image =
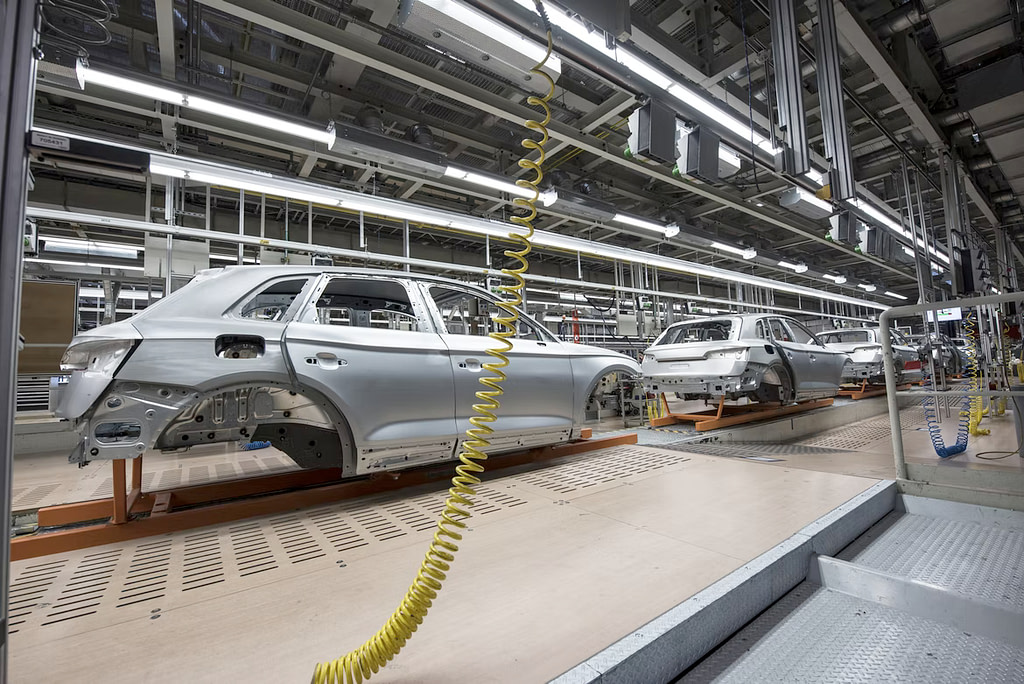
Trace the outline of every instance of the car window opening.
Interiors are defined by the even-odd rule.
[[[315,303],[316,314],[315,322],[326,325],[348,326],[403,331],[419,331],[419,320],[414,312],[406,289],[399,282],[362,279],[332,278]]]

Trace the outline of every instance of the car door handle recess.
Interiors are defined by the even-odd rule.
[[[343,359],[339,359],[335,354],[328,352],[319,352],[313,357],[307,357],[305,360],[307,364],[318,366],[326,370],[332,370],[340,367],[347,366],[348,362]]]
[[[478,359],[469,358],[458,364],[459,368],[465,369],[471,371],[478,371],[482,368],[481,363]]]

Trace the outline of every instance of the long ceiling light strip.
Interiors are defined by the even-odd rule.
[[[861,211],[866,215],[874,219],[876,223],[883,225],[899,235],[907,239],[912,239],[911,233],[904,229],[899,223],[871,204],[860,198],[847,200],[847,204]],[[948,255],[934,247],[928,245],[920,238],[916,238],[916,244],[927,251],[945,264],[950,264]]]
[[[566,13],[554,12],[551,16],[551,22],[563,31],[614,61],[631,72],[655,85],[696,111],[708,117],[745,140],[752,139],[756,146],[774,155],[777,151],[770,140],[754,129],[752,124],[735,117],[692,88],[674,79],[617,43],[610,47],[606,43],[604,33],[592,32],[584,25]],[[908,234],[895,222],[860,198],[849,201],[881,224],[908,238]],[[813,169],[802,176],[819,187],[827,182],[827,172]],[[808,201],[832,212],[832,205],[801,189]],[[941,252],[921,244],[938,258],[948,264],[948,257]],[[534,4],[529,0],[516,0],[518,5],[535,12]]]
[[[327,206],[376,214],[501,238],[507,237],[511,224],[423,207],[409,203],[277,177],[269,174],[179,157],[153,154],[151,158],[151,172],[254,192],[296,198]],[[535,243],[540,246],[631,263],[643,263],[672,271],[761,287],[882,310],[886,305],[843,295],[776,281],[685,261],[545,231],[537,231]]]
[[[204,112],[229,119],[323,143],[329,146],[335,142],[334,129],[318,128],[255,112],[250,109],[233,106],[170,88],[123,77],[79,64],[78,69],[80,76],[86,84],[92,84]]]

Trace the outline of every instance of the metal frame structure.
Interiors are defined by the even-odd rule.
[[[0,72],[0,394],[0,515],[5,522],[11,517],[11,501],[16,362],[22,269],[22,245],[25,226],[25,208],[29,179],[26,143],[32,115],[36,54],[36,3],[28,0],[4,0],[0,5]],[[0,543],[0,684],[7,681],[8,642],[7,637],[10,547]]]
[[[775,86],[780,126],[786,134],[782,162],[776,166],[789,175],[799,176],[810,171],[810,157],[807,138],[806,119],[801,78],[800,54],[796,29],[794,0],[771,0],[769,21],[771,28],[773,62],[775,78]]]
[[[977,504],[1024,510],[1024,475],[1012,472],[943,467],[906,463],[899,411],[899,396],[921,396],[962,398],[966,396],[997,397],[1024,397],[1024,390],[983,390],[971,392],[922,390],[905,391],[898,388],[891,340],[889,334],[882,334],[882,338],[887,394],[887,403],[896,471],[904,493],[922,494]],[[879,325],[883,331],[888,331],[895,319],[951,307],[972,308],[1013,302],[1020,306],[1024,303],[1024,293],[1007,293],[1007,294],[949,300],[937,303],[928,303],[890,308],[880,316]]]

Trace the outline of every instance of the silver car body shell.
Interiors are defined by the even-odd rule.
[[[684,398],[748,398],[775,401],[774,397],[759,396],[766,374],[774,366],[781,365],[787,370],[792,381],[792,396],[781,399],[799,401],[834,396],[839,389],[841,369],[847,358],[845,353],[827,349],[815,340],[808,344],[758,336],[758,330],[768,330],[767,321],[773,319],[800,324],[789,317],[770,314],[744,314],[686,321],[670,326],[644,353],[641,366],[645,387],[654,392],[672,391]],[[664,344],[674,328],[697,321],[732,321],[730,339],[672,344]]]
[[[69,346],[104,340],[133,340],[134,348],[113,375],[105,377],[86,371],[72,371],[58,398],[56,416],[73,421],[82,439],[70,461],[132,458],[152,448],[171,449],[205,443],[266,438],[305,467],[335,466],[352,475],[454,458],[468,426],[484,362],[492,360],[483,351],[495,343],[487,336],[449,335],[426,288],[435,284],[457,288],[492,302],[498,299],[481,288],[445,278],[391,271],[300,266],[244,266],[204,271],[185,287],[127,320],[81,333]],[[490,453],[567,441],[580,435],[587,396],[607,373],[639,374],[637,362],[617,352],[562,342],[536,324],[537,340],[515,339]],[[398,330],[318,323],[308,314],[328,281],[337,277],[397,283],[406,291],[418,329]],[[306,278],[306,284],[281,320],[257,320],[237,315],[243,302],[271,282]],[[214,351],[224,339],[258,340],[262,351],[254,358],[225,358]]]
[[[850,354],[850,361],[844,366],[842,382],[860,382],[867,379],[870,383],[884,384],[883,348],[879,336],[879,328],[849,328],[825,332],[818,334],[827,347]],[[920,380],[923,376],[922,363],[917,348],[906,344],[900,344],[900,338],[894,337],[892,346],[898,372],[897,377],[899,382]],[[867,340],[859,342],[829,342],[830,336],[836,337],[846,333],[865,335]]]

